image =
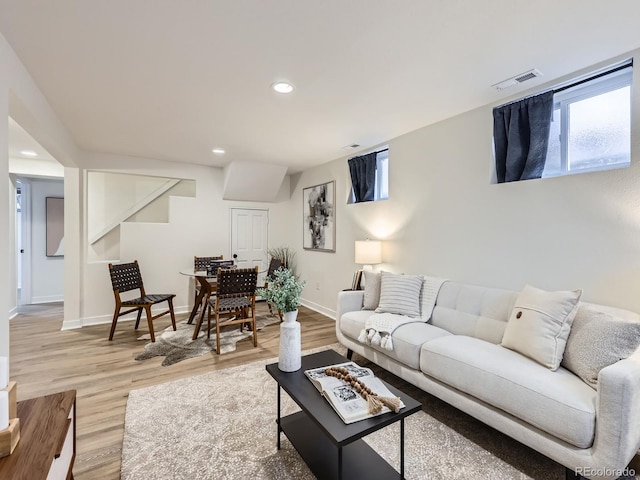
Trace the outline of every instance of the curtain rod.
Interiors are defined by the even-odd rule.
[[[580,80],[578,80],[567,85],[555,88],[552,88],[529,95],[498,106],[493,109],[502,108],[519,102],[548,92],[552,92],[555,94],[571,88],[596,79],[633,66],[633,58],[632,58],[622,64]]]
[[[554,89],[552,89],[555,94],[568,89],[585,83],[602,77],[633,66],[633,58],[629,61],[619,66],[581,80],[577,81],[565,86]]]
[[[358,155],[350,158],[358,158],[356,157],[372,154],[377,154],[385,152],[389,150],[389,148],[385,148],[377,151],[367,153],[360,155]]]

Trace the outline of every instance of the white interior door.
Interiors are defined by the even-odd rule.
[[[19,213],[17,213],[16,221],[17,238],[16,247],[18,256],[17,261],[18,279],[17,277],[18,299],[18,306],[30,304],[32,300],[31,293],[31,210],[30,191],[31,183],[22,178],[19,182],[20,188],[19,201]]]
[[[231,253],[239,268],[251,268],[257,265],[261,273],[258,279],[258,285],[262,286],[267,264],[268,232],[268,210],[246,209],[239,209],[233,208],[231,211]]]

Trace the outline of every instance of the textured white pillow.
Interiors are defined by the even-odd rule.
[[[520,293],[517,298],[502,339],[502,346],[518,352],[532,359],[554,371],[558,368],[562,360],[567,340],[577,309],[582,290],[549,292],[527,285]]]
[[[364,278],[363,310],[375,310],[379,304],[381,285],[381,274],[379,273],[363,270]]]
[[[411,275],[397,275],[387,272],[381,272],[381,284],[379,306],[374,310],[379,313],[385,312],[415,317],[420,317],[420,294],[423,280],[423,276]]]
[[[592,387],[597,390],[597,381],[600,370],[630,356],[640,345],[640,322],[624,320],[591,306],[582,305],[578,310],[568,338],[564,356],[562,366],[576,374]]]

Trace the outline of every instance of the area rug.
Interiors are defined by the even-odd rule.
[[[311,480],[315,478],[283,434],[282,450],[276,450],[276,383],[265,370],[265,365],[277,360],[273,359],[212,372],[130,392],[126,409],[121,475],[122,480],[196,480],[200,479],[233,480],[243,478],[255,480]],[[436,479],[472,479],[505,480],[518,479],[555,480],[564,478],[564,467],[485,425],[434,397],[414,388],[410,395],[423,402],[423,411],[408,417],[405,423],[405,444],[406,478],[413,480]],[[396,424],[368,436],[365,440],[395,468],[399,469],[399,428]],[[284,394],[282,409],[284,415],[295,412],[299,408]],[[401,388],[413,388],[401,380],[394,377],[385,379]],[[355,355],[354,359],[362,365],[367,361]],[[385,372],[375,366],[377,375],[384,376]],[[333,345],[334,350],[344,353],[343,347]]]
[[[202,327],[196,340],[192,340],[195,324],[188,324],[184,321],[176,324],[177,331],[173,331],[172,327],[168,327],[156,336],[156,341],[147,343],[144,347],[144,351],[136,356],[134,360],[144,360],[158,356],[165,356],[161,366],[168,366],[183,360],[207,354],[216,350],[216,337],[215,330],[212,330],[210,339],[206,335],[206,323]],[[252,336],[253,332],[245,329],[241,333],[239,324],[221,328],[221,353],[227,353],[236,350],[236,342]],[[279,318],[273,314],[262,315],[258,314],[256,320],[257,329],[260,330],[266,326],[280,322]],[[139,340],[150,340],[150,334],[140,336]]]

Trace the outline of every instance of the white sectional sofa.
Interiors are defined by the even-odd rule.
[[[429,322],[418,321],[400,326],[392,333],[393,351],[357,340],[373,310],[363,310],[363,291],[342,291],[338,297],[336,332],[339,340],[351,353],[356,352],[387,370],[567,467],[567,476],[573,476],[576,471],[588,478],[616,478],[625,469],[640,447],[640,356],[638,352],[601,370],[596,389],[562,366],[554,371],[500,344],[519,292],[515,292],[448,281],[441,285]],[[594,308],[627,320],[640,321],[635,313],[615,308],[580,303],[578,308]]]

